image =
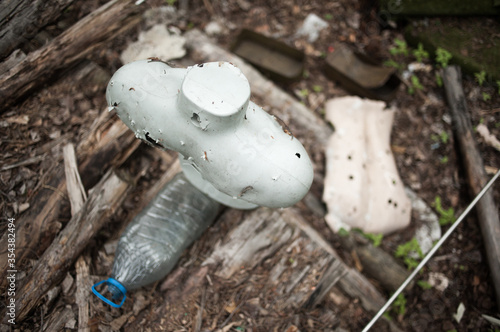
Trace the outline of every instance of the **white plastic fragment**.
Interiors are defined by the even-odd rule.
[[[211,21],[205,26],[204,30],[207,35],[212,36],[216,36],[221,34],[223,30],[223,28],[219,22],[215,21]]]
[[[328,27],[328,23],[315,14],[311,12],[306,18],[301,26],[296,33],[296,36],[300,37],[301,36],[306,36],[309,42],[311,43],[317,40],[319,36],[320,31]]]
[[[477,126],[476,131],[480,134],[483,139],[485,143],[493,147],[497,150],[500,151],[500,141],[492,134],[490,132],[486,125],[485,125],[481,123]]]
[[[448,278],[443,274],[438,272],[429,272],[428,281],[429,284],[437,290],[441,292],[442,292],[448,287],[450,282]]]
[[[456,323],[460,323],[460,322],[463,317],[463,315],[465,311],[465,307],[463,303],[461,301],[457,309],[457,311],[454,315],[453,313],[453,318],[458,322]]]
[[[286,207],[294,204],[305,196],[313,180],[312,164],[306,151],[300,142],[289,133],[275,117],[270,115],[250,100],[250,87],[247,79],[238,68],[227,62],[212,62],[185,68],[173,68],[155,59],[132,62],[120,68],[114,75],[108,85],[106,95],[109,106],[113,106],[121,119],[138,137],[156,147],[178,151],[184,173],[190,182],[200,190],[221,203],[236,208],[253,208],[257,206]]]
[[[130,44],[127,47],[122,53],[120,57],[122,63],[126,64],[134,61],[151,57],[156,57],[166,61],[183,57],[186,53],[184,46],[185,42],[185,38],[177,34],[169,32],[164,24],[158,24],[153,26],[150,30],[140,33],[137,41]]]
[[[405,191],[411,201],[413,211],[414,211],[417,216],[416,218],[422,223],[415,231],[415,237],[419,245],[421,250],[424,255],[433,247],[434,243],[440,239],[442,234],[440,225],[439,224],[439,218],[436,214],[425,202],[425,201],[418,197],[416,193],[407,187],[406,186]],[[419,258],[418,253],[410,253],[412,257],[416,259]]]
[[[335,132],[329,139],[326,149],[326,172],[323,199],[327,206],[329,212],[325,218],[328,224],[335,232],[342,228],[359,228],[368,233],[381,233],[386,234],[404,228],[409,224],[411,215],[411,203],[404,190],[404,186],[399,176],[390,147],[390,135],[395,109],[386,110],[383,102],[362,99],[358,97],[349,96],[329,100],[326,104],[326,117],[334,126]]]

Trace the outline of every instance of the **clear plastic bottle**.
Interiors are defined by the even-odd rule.
[[[218,212],[219,204],[197,189],[186,179],[183,173],[178,173],[158,194],[133,220],[125,230],[120,239],[116,251],[111,278],[99,282],[92,286],[92,291],[103,301],[115,307],[121,307],[126,299],[126,290],[132,290],[152,283],[166,276],[176,264],[183,251],[193,243],[214,220]],[[107,289],[111,296],[111,301],[96,289],[103,283],[107,285]],[[121,299],[121,303],[113,302]]]

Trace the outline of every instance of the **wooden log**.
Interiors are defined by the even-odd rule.
[[[59,234],[35,265],[18,289],[16,301],[16,307],[17,321],[22,322],[34,307],[39,303],[45,293],[64,278],[67,271],[85,248],[90,240],[101,228],[122,202],[127,192],[132,186],[132,182],[124,172],[120,175],[111,169],[93,189],[86,203]],[[6,317],[4,311],[1,316]]]
[[[141,20],[137,14],[143,6],[136,6],[132,0],[112,0],[79,21],[45,46],[27,55],[25,59],[6,73],[0,76],[0,104],[3,105],[2,111],[6,110],[16,102],[47,82],[53,76],[56,71],[72,66],[86,57],[109,39],[137,24]]]
[[[48,180],[42,180],[43,184],[32,198],[30,209],[23,214],[16,221],[16,266],[21,267],[25,259],[30,256],[41,255],[51,242],[59,229],[53,226],[59,215],[60,210],[65,202],[66,182],[64,174],[64,167],[63,163],[57,163],[45,177]],[[137,148],[140,141],[135,139],[134,134],[115,116],[104,110],[101,115],[92,126],[88,135],[77,147],[77,159],[82,161],[79,170],[84,186],[88,188],[94,186],[100,177],[112,166],[117,167]],[[5,287],[8,260],[6,252],[0,252],[0,287]],[[3,234],[0,244],[7,248],[7,234]],[[42,238],[45,242],[41,243]]]
[[[22,44],[28,41],[35,36],[37,32],[45,26],[57,20],[68,6],[72,4],[75,0],[31,0],[11,1],[7,0],[0,3],[0,60],[4,59],[8,55]]]
[[[466,102],[465,96],[463,91],[461,73],[460,67],[454,66],[448,66],[442,71],[443,82],[445,87],[446,95],[450,108],[453,121],[455,137],[458,142],[460,149],[462,162],[467,174],[467,181],[470,193],[473,197],[477,195],[488,181],[483,161],[476,144]],[[494,201],[493,193],[490,189],[476,205],[476,210],[479,223],[481,230],[488,262],[496,295],[497,306],[500,310],[500,224],[498,212],[498,208]]]
[[[397,290],[410,274],[410,272],[398,263],[393,257],[383,250],[374,246],[358,234],[352,232],[348,234],[340,237],[342,247],[349,251],[354,251],[359,259],[362,268],[362,272],[372,278],[378,281],[382,287],[390,293],[392,293]]]

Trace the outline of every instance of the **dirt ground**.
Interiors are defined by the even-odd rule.
[[[196,0],[187,2],[190,10],[171,25],[183,32],[196,28],[202,30],[213,20],[225,27],[215,38],[219,45],[228,49],[241,28],[245,27],[275,38],[306,52],[305,74],[299,81],[288,84],[276,83],[320,116],[324,117],[324,100],[349,94],[339,85],[324,75],[324,57],[342,42],[380,61],[394,59],[399,62],[409,63],[415,60],[412,56],[393,56],[389,51],[396,39],[403,39],[402,33],[405,21],[382,21],[378,15],[377,7],[369,1],[324,1],[318,0],[298,1]],[[137,38],[140,27],[98,49],[89,60],[105,69],[102,77],[74,82],[75,70],[69,69],[44,88],[0,115],[0,212],[2,219],[1,233],[5,232],[7,218],[17,218],[32,205],[31,199],[44,182],[47,171],[62,161],[61,150],[65,142],[78,143],[106,105],[104,93],[109,76],[121,66],[119,55],[126,45]],[[457,217],[471,201],[463,169],[443,88],[437,85],[432,60],[424,60],[431,70],[415,72],[424,88],[411,94],[403,83],[391,105],[398,107],[390,141],[402,180],[431,206],[438,195],[444,208],[452,207]],[[475,214],[471,212],[419,275],[417,280],[429,280],[429,273],[442,273],[449,281],[448,287],[441,291],[435,288],[425,289],[417,286],[405,292],[406,303],[404,315],[391,312],[392,318],[403,331],[494,331],[500,329],[484,319],[482,315],[499,317],[479,225]],[[238,292],[246,275],[241,275],[241,280],[234,280],[229,283],[213,279],[213,295],[206,300],[202,330],[243,331],[360,331],[372,317],[355,301],[338,303],[331,296],[324,299],[319,310],[286,312],[267,321],[263,327],[253,306],[241,306],[239,314],[233,315],[229,309],[239,301]],[[194,331],[194,324],[188,317],[196,307],[186,307],[186,318],[167,323],[149,321],[146,312],[165,311],[165,317],[171,317],[157,295],[176,297],[159,290],[157,283],[134,295],[142,305],[134,306],[132,316],[126,316],[121,324],[115,321],[126,312],[106,310],[97,300],[91,302],[91,331],[122,329],[159,330],[158,325],[172,331]],[[100,255],[104,245],[117,239],[125,220],[129,220],[140,197],[165,171],[163,161],[152,147],[143,146],[137,153],[137,160],[148,159],[151,165],[123,206],[86,249],[92,276],[103,276],[109,273],[113,257]],[[464,75],[463,83],[473,127],[484,123],[495,137],[500,137],[500,92],[498,86],[487,81],[482,87],[472,76]],[[57,301],[44,299],[31,318],[19,323],[14,330],[25,331],[42,330],[43,322],[49,320],[55,305],[77,307],[73,296],[61,295]],[[54,37],[66,27],[107,1],[77,1],[66,11],[59,23],[45,28]],[[326,20],[328,25],[313,44],[294,35],[298,28],[309,13],[314,13]],[[330,231],[323,219],[310,215],[303,215],[311,224],[338,252],[347,264],[355,266],[353,256],[341,246],[337,235]],[[493,174],[500,166],[500,153],[487,143],[476,132],[475,136],[487,171]],[[381,247],[392,255],[397,246],[410,240],[417,225],[413,221],[409,228],[384,237]],[[269,267],[264,264],[247,276],[258,292],[261,279],[265,279]],[[218,221],[208,232],[225,231],[239,219]],[[58,218],[60,228],[70,219],[69,209],[65,209]],[[210,245],[205,235],[195,247],[201,252]],[[465,305],[465,312],[459,323],[454,317],[460,304]],[[320,200],[323,187],[316,185],[310,190]],[[153,8],[165,5],[163,1],[153,0],[146,3]],[[34,42],[22,47],[28,51],[40,46]],[[325,156],[314,156],[315,161],[322,166]],[[494,189],[496,203],[500,196],[498,183]],[[23,267],[27,272],[37,255]],[[492,98],[485,101],[484,92]],[[14,167],[4,167],[26,161]],[[179,265],[186,264],[184,256]],[[73,267],[69,275],[76,275]],[[332,314],[325,318],[325,312]]]

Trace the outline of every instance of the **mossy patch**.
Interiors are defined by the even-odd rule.
[[[405,38],[409,44],[416,47],[420,41],[425,49],[434,54],[438,47],[445,49],[452,54],[451,62],[461,66],[464,72],[472,75],[483,70],[486,72],[487,81],[497,80],[500,79],[500,33],[500,24],[491,19],[483,18],[463,18],[459,19],[455,18],[441,19],[435,18],[425,22],[423,21],[415,21],[409,24],[405,30]],[[492,22],[485,22],[487,20]]]

